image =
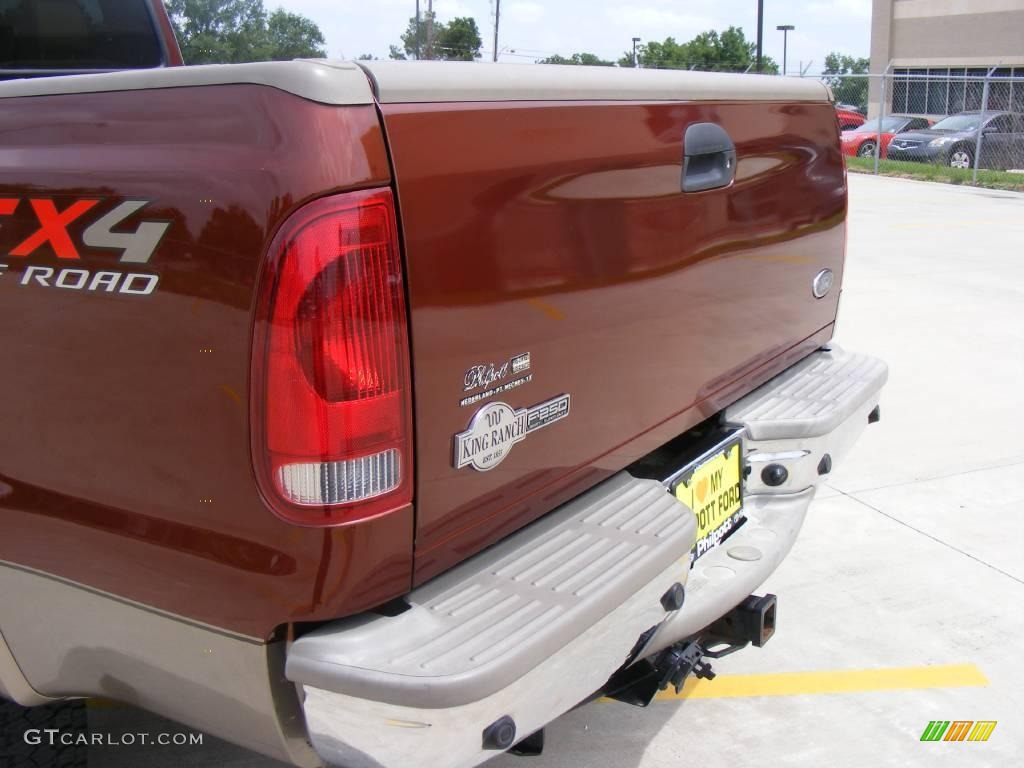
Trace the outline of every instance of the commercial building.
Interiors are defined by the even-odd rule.
[[[922,114],[938,116],[982,107],[983,77],[990,72],[994,78],[990,86],[988,108],[1024,110],[1024,0],[873,0],[871,52],[871,74],[891,74],[885,85],[886,112]],[[869,91],[869,114],[878,114],[883,86],[879,78],[872,78]]]

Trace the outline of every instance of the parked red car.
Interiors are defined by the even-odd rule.
[[[849,156],[874,157],[876,143],[881,142],[880,158],[886,158],[889,144],[896,134],[913,130],[928,129],[933,122],[927,118],[904,115],[890,115],[880,119],[876,118],[866,122],[856,128],[842,131],[841,144],[843,153]]]
[[[858,127],[864,124],[866,119],[861,113],[845,107],[837,105],[836,110],[837,117],[841,131],[847,131]]]

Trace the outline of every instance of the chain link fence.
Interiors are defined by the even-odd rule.
[[[1024,68],[973,69],[969,68],[893,69],[883,75],[822,75],[835,94],[842,133],[843,150],[850,170],[1024,190]]]

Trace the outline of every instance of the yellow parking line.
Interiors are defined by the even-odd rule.
[[[779,696],[958,687],[982,687],[988,685],[988,679],[974,663],[914,667],[743,675],[720,675],[711,681],[689,678],[678,695],[671,689],[658,694],[656,698],[661,700],[725,698],[769,696]]]

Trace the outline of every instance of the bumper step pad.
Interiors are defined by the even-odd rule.
[[[745,427],[748,439],[756,441],[816,437],[832,432],[869,399],[877,394],[887,379],[887,365],[877,358],[846,352],[834,346],[816,352],[728,408],[725,419],[728,423]]]
[[[288,653],[287,675],[291,680],[347,695],[403,705],[432,708],[458,706],[487,697],[517,679],[632,596],[680,558],[679,580],[684,582],[695,531],[694,516],[656,481],[637,479],[621,472],[557,511],[408,595],[409,609],[393,617],[359,617],[330,624],[297,640]]]

